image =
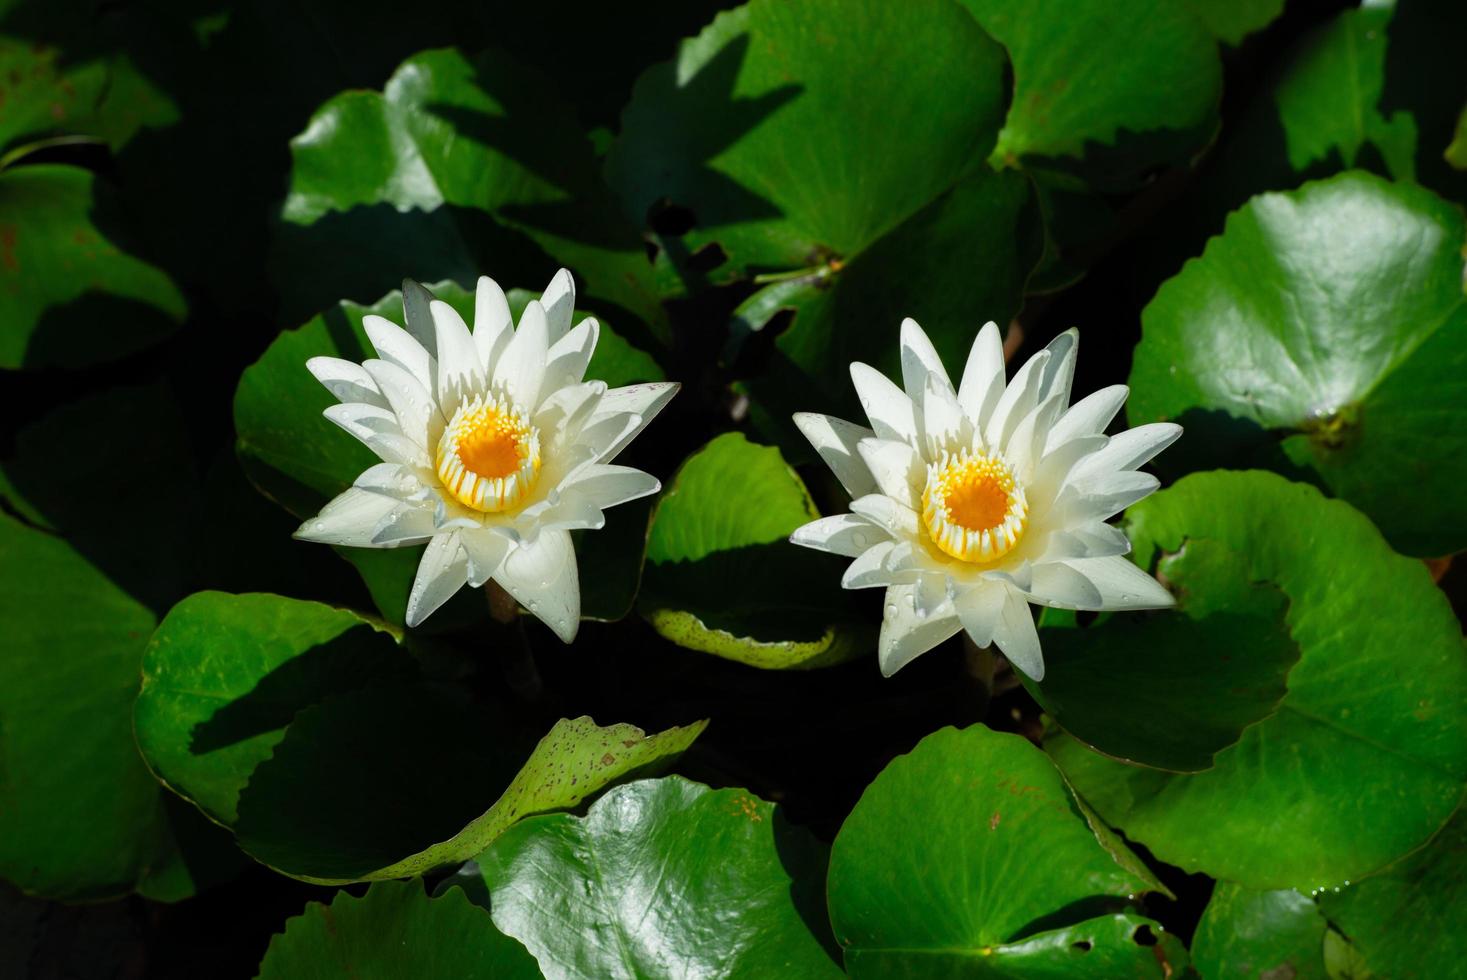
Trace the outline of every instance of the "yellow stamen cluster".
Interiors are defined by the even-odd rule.
[[[1011,468],[1000,457],[964,450],[956,454],[944,452],[940,460],[929,465],[926,486],[922,498],[924,522],[933,543],[946,554],[964,561],[983,563],[994,561],[1013,549],[1024,532],[1028,513],[1027,499]]]
[[[436,471],[445,488],[464,505],[481,512],[496,513],[513,508],[523,500],[533,487],[541,466],[539,434],[524,412],[502,395],[478,395],[461,405],[445,429],[437,446]]]

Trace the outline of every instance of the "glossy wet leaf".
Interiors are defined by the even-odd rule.
[[[961,0],[986,31],[1006,47],[1013,62],[1014,95],[991,159],[996,165],[1011,166],[1048,160],[1070,166],[1082,160],[1098,174],[1112,179],[1130,177],[1155,164],[1181,162],[1206,142],[1215,126],[1221,87],[1221,66],[1212,34],[1186,4],[1156,0],[1119,5],[1103,0],[1049,0],[1017,6],[1000,0]]]
[[[1386,81],[1389,24],[1395,12],[1384,5],[1344,11],[1304,36],[1289,49],[1243,110],[1219,147],[1215,164],[1206,172],[1197,204],[1183,214],[1191,215],[1197,250],[1206,236],[1220,232],[1228,212],[1239,207],[1258,191],[1293,189],[1307,179],[1326,176],[1356,166],[1402,180],[1414,176],[1417,133],[1413,115],[1403,110],[1387,111],[1382,108]]]
[[[358,362],[376,356],[361,324],[364,316],[375,313],[401,325],[403,321],[402,293],[394,291],[369,307],[343,301],[293,331],[282,332],[256,363],[244,371],[235,395],[234,412],[238,452],[245,471],[259,490],[301,519],[309,517],[379,459],[320,413],[337,401],[304,367],[313,356],[335,356]],[[340,549],[340,553],[359,569],[382,616],[396,624],[403,624],[408,596],[422,547],[395,549]],[[602,322],[599,341],[586,375],[614,387],[664,377],[655,361]],[[623,580],[640,561],[633,517],[612,512],[610,519],[624,525],[618,549],[598,555],[587,564],[592,568],[614,564]],[[435,617],[435,629],[483,615],[483,598],[466,589]],[[429,286],[430,291],[472,322],[474,293],[447,281]],[[587,604],[585,613],[612,619],[625,609],[625,596],[611,595]],[[517,318],[536,293],[511,288],[508,294],[511,311]],[[599,538],[599,547],[608,548],[612,542]]]
[[[168,613],[148,644],[142,663],[142,684],[133,713],[138,745],[151,768],[165,784],[223,825],[234,825],[239,794],[256,767],[269,757],[297,712],[332,695],[369,685],[408,681],[419,673],[411,659],[382,624],[344,609],[267,594],[235,595],[204,591],[185,598]]]
[[[1291,889],[1258,891],[1219,881],[1197,927],[1191,949],[1194,964],[1202,976],[1243,980],[1274,980],[1283,976],[1299,980],[1326,980],[1324,945],[1328,924],[1314,900]]]
[[[584,818],[560,813],[528,819],[501,836],[479,859],[495,925],[530,948],[547,977],[718,976],[732,978],[797,977],[814,979],[842,975],[822,943],[827,931],[821,889],[824,867],[822,848],[803,830],[789,824],[775,806],[739,789],[715,790],[674,776],[619,786],[594,803]]]
[[[60,538],[0,514],[0,616],[8,627],[5,654],[0,659],[0,846],[0,874],[27,892],[65,900],[97,900],[127,893],[154,868],[170,860],[173,847],[161,791],[138,754],[131,735],[131,704],[136,692],[139,660],[155,621],[154,616],[90,565]]]
[[[748,383],[764,408],[787,416],[794,411],[815,410],[855,414],[858,410],[849,380],[849,363],[859,360],[895,376],[900,374],[898,335],[900,321],[910,316],[923,325],[944,361],[958,377],[978,326],[990,320],[1006,324],[1018,311],[1025,283],[1040,255],[1041,240],[1038,213],[1028,181],[1015,173],[996,173],[982,167],[838,268],[826,265],[808,275],[767,285],[752,295],[734,312],[726,354],[731,361],[742,355],[759,368]],[[776,332],[772,354],[765,335]]]
[[[1467,905],[1467,815],[1460,810],[1429,845],[1384,871],[1340,889],[1322,892],[1318,898],[1322,913],[1347,937],[1355,952],[1376,977],[1420,977],[1451,976],[1467,958],[1467,937],[1462,928],[1462,911]]]
[[[904,315],[926,323],[940,351],[955,359],[965,354],[974,327],[991,318],[1005,321],[1017,311],[1024,281],[1038,256],[1039,229],[1027,182],[980,166],[999,126],[1003,105],[1004,52],[954,5],[933,0],[897,6],[873,0],[789,4],[757,1],[724,13],[639,81],[607,161],[607,173],[632,217],[661,228],[663,215],[684,215],[692,227],[679,236],[659,233],[658,240],[691,285],[762,275],[761,288],[734,313],[728,355],[762,365],[770,346],[750,339],[784,330],[756,396],[782,415],[792,390],[818,389],[829,399],[846,398],[845,365],[854,358],[894,368],[894,333]],[[883,77],[881,86],[852,86],[856,77]]]
[[[1198,609],[1231,607],[1239,594],[1267,582],[1289,601],[1284,623],[1301,656],[1287,676],[1288,691],[1275,713],[1245,729],[1239,742],[1217,753],[1213,769],[1191,775],[1124,766],[1059,735],[1045,743],[1080,793],[1107,820],[1166,862],[1259,889],[1296,888],[1305,891],[1361,878],[1422,845],[1456,808],[1467,769],[1467,662],[1463,659],[1459,624],[1422,563],[1395,554],[1368,520],[1347,505],[1266,472],[1193,474],[1128,510],[1129,535],[1143,568],[1157,562],[1157,574]],[[1150,654],[1138,648],[1135,659],[1143,665]]]
[[[1275,588],[1261,585],[1240,589],[1226,606],[1182,592],[1175,611],[1115,614],[1088,628],[1079,626],[1074,612],[1046,610],[1041,621],[1046,671],[1042,684],[1021,678],[1043,709],[1067,732],[1097,751],[1126,762],[1181,772],[1203,771],[1213,765],[1215,753],[1236,742],[1246,727],[1273,714],[1286,692],[1285,679],[1300,654],[1286,628],[1287,599]]]
[[[283,931],[272,938],[257,975],[262,980],[298,980],[348,976],[358,980],[396,980],[403,977],[449,977],[473,980],[535,980],[541,976],[533,958],[521,944],[497,931],[485,910],[472,905],[460,891],[429,899],[420,880],[375,883],[361,896],[339,891],[329,906],[311,901],[301,914],[288,920]]]
[[[848,596],[839,588],[839,571],[824,556],[788,544],[789,533],[819,516],[802,481],[774,448],[751,443],[737,432],[718,436],[686,461],[657,505],[651,529],[639,611],[661,635],[681,646],[765,668],[815,667],[835,662],[869,650],[870,629],[859,624]]]
[[[832,923],[849,971],[854,977],[1023,976],[1162,976],[1159,957],[1133,937],[1146,919],[1115,913],[1139,892],[1164,889],[1125,846],[1085,813],[1051,760],[1021,738],[978,725],[964,730],[941,729],[889,764],[869,786],[839,832],[832,849],[828,888]],[[1185,965],[1185,954],[1169,936],[1163,947],[1174,969]]]
[[[185,298],[163,272],[136,255],[128,245],[111,192],[88,171],[68,165],[39,164],[0,171],[0,368],[80,367],[110,360],[149,346],[175,331],[185,312]]]
[[[664,320],[650,266],[634,227],[626,223],[598,175],[592,150],[571,108],[556,97],[552,85],[502,51],[490,51],[471,59],[453,48],[420,52],[402,64],[380,92],[357,90],[341,93],[322,106],[292,144],[291,186],[282,211],[289,279],[303,276],[299,264],[323,245],[335,242],[377,243],[389,251],[357,266],[331,295],[368,299],[407,275],[419,279],[453,278],[466,285],[494,259],[495,276],[510,279],[548,278],[562,264],[584,279],[586,296],[631,311],[657,331]]]
[[[1363,173],[1349,173],[1283,194],[1262,194],[1230,217],[1225,232],[1161,290],[1143,313],[1143,336],[1133,364],[1129,416],[1133,424],[1171,417],[1193,426],[1170,465],[1215,466],[1225,460],[1249,462],[1315,480],[1368,514],[1397,549],[1414,555],[1439,555],[1467,547],[1467,498],[1456,491],[1467,478],[1467,426],[1460,425],[1467,402],[1467,304],[1462,291],[1463,218],[1458,210],[1416,186],[1391,184]]]
[[[1002,110],[1003,52],[952,4],[929,0],[897,7],[874,0],[788,4],[757,0],[717,17],[701,34],[682,43],[674,60],[653,67],[638,82],[607,164],[607,175],[633,217],[641,222],[663,197],[692,212],[695,230],[686,237],[690,251],[716,240],[735,268],[799,269],[836,255],[849,260],[935,200],[966,173],[974,157],[989,148]],[[852,86],[851,78],[884,77],[881,86]]]

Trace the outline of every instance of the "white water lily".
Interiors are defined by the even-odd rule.
[[[1103,432],[1129,394],[1124,384],[1105,388],[1069,406],[1079,334],[1068,330],[1024,364],[1007,384],[1000,333],[991,321],[978,334],[956,391],[922,328],[908,318],[900,329],[903,390],[866,364],[852,363],[851,374],[871,429],[824,415],[797,413],[795,422],[852,497],[851,512],[814,521],[793,532],[792,543],[854,558],[841,581],[846,588],[887,588],[879,648],[879,666],[887,676],[963,629],[979,648],[995,644],[1016,668],[1038,681],[1045,670],[1030,603],[1084,611],[1170,607],[1175,600],[1157,581],[1125,558],[1131,546],[1123,531],[1103,522],[1159,487],[1156,477],[1135,470],[1179,437],[1181,428],[1168,422],[1144,425],[1108,437]]]
[[[416,626],[466,584],[477,587],[493,579],[568,644],[578,632],[581,588],[570,530],[604,526],[604,508],[658,492],[661,482],[645,472],[610,462],[677,392],[676,383],[643,384],[608,390],[605,382],[582,380],[600,334],[597,320],[588,317],[571,329],[575,285],[568,271],[559,271],[538,301],[528,303],[516,329],[504,292],[487,276],[478,280],[472,332],[453,308],[412,287],[405,295],[407,330],[380,316],[367,315],[362,323],[379,357],[360,364],[332,357],[313,357],[306,366],[341,402],[323,413],[382,458],[295,533],[297,538],[334,545],[387,548],[427,543],[407,604],[407,625]]]

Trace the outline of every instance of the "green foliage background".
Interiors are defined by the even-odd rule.
[[[1446,977],[1466,975],[1467,669],[1461,624],[1467,538],[1467,301],[1463,294],[1467,8],[1452,0],[1135,0],[731,0],[537,4],[0,0],[0,365],[9,406],[0,454],[0,976],[317,977]],[[859,418],[845,365],[857,359],[894,373],[900,318],[917,318],[955,371],[982,322],[999,321],[1014,364],[1072,325],[1084,339],[1076,391],[1129,383],[1128,423],[1177,420],[1186,434],[1154,467],[1167,486],[1123,516],[1136,560],[1179,599],[1165,613],[1044,614],[1047,678],[1037,685],[949,641],[888,681],[874,663],[879,597],[840,590],[838,562],[787,544],[790,530],[847,502],[788,421],[796,409]],[[665,487],[578,541],[586,624],[569,648],[532,620],[506,628],[467,590],[416,631],[402,625],[419,549],[336,552],[289,536],[371,460],[319,415],[331,398],[303,368],[308,356],[367,357],[363,315],[401,320],[404,276],[466,313],[478,274],[504,284],[516,314],[563,265],[604,329],[589,373],[614,385],[672,378],[683,393],[627,454]]]

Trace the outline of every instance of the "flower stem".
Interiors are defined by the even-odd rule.
[[[504,635],[502,666],[506,683],[523,699],[532,703],[541,700],[544,694],[544,684],[535,663],[519,613],[519,602],[496,582],[490,580],[484,587],[491,619],[500,627],[496,632]]]
[[[977,683],[980,690],[982,703],[979,716],[986,714],[988,705],[992,698],[995,667],[995,658],[991,646],[978,647],[966,632],[962,632],[962,645],[964,656],[964,665],[967,672]]]

